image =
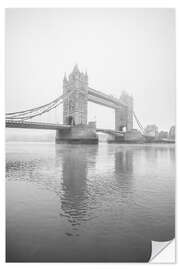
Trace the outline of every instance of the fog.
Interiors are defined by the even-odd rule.
[[[160,129],[169,130],[170,126],[175,124],[175,56],[175,11],[171,9],[6,9],[6,112],[22,110],[46,103],[62,94],[62,82],[65,71],[68,75],[77,62],[81,71],[87,70],[90,87],[119,98],[122,89],[127,91],[134,96],[134,110],[143,126],[150,124],[156,124]],[[114,111],[105,107],[89,103],[88,108],[88,120],[97,120],[97,127],[114,128]],[[44,121],[62,122],[62,107],[44,117]]]

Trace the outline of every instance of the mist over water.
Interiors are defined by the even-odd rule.
[[[7,261],[26,262],[42,261],[46,262],[77,261],[114,261],[127,262],[137,261],[141,262],[148,261],[151,255],[151,241],[167,241],[174,238],[174,211],[175,153],[174,145],[126,145],[101,143],[97,145],[56,145],[52,143],[7,143],[6,150],[6,158],[7,162],[6,171],[6,253]]]

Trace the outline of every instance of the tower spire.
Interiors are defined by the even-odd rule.
[[[66,72],[65,72],[63,81],[67,82],[67,79]]]
[[[76,63],[73,69],[73,73],[75,73],[80,72],[77,64]]]
[[[85,70],[85,80],[88,81],[88,77],[87,70]]]

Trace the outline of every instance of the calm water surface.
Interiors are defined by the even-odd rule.
[[[148,261],[151,255],[151,240],[158,241],[167,241],[174,238],[174,200],[175,164],[175,150],[174,145],[129,145],[107,144],[103,143],[98,145],[56,145],[52,143],[16,143],[7,143],[6,190],[6,253],[7,261],[25,261],[29,262],[42,261],[123,261]]]

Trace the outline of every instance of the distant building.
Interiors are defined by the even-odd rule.
[[[166,131],[160,131],[159,134],[159,139],[163,139],[166,138],[166,140],[169,136],[169,133]]]
[[[174,140],[175,140],[175,134],[176,130],[175,132],[175,126],[172,126],[169,131],[169,139]]]
[[[145,136],[157,138],[159,134],[158,133],[158,127],[155,125],[149,125],[145,128],[144,133]]]

